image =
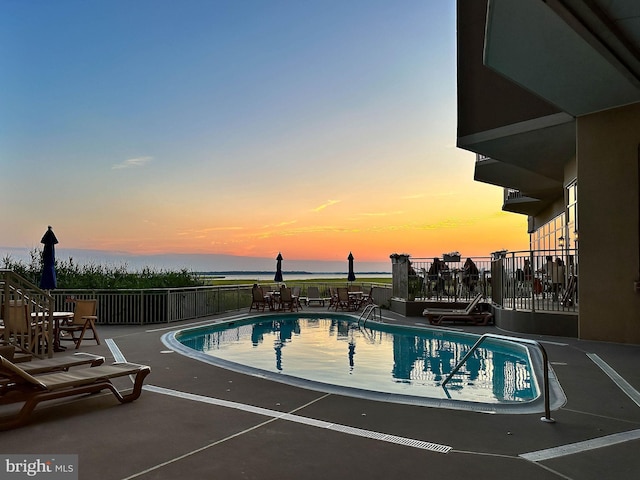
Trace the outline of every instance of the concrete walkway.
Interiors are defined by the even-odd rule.
[[[80,479],[326,479],[491,478],[600,480],[606,478],[637,480],[640,470],[640,347],[563,338],[526,336],[542,342],[567,398],[567,404],[552,412],[555,424],[541,423],[540,414],[496,415],[371,401],[307,390],[225,370],[168,351],[160,339],[169,330],[193,323],[147,326],[99,326],[103,345],[86,342],[80,350],[105,355],[110,362],[121,355],[128,361],[152,366],[141,399],[122,406],[108,393],[39,406],[25,427],[0,433],[0,454],[78,454]],[[492,327],[463,327],[468,332],[509,334]],[[394,316],[385,321],[409,324],[426,323],[421,319]],[[130,388],[128,379],[117,379],[117,387]],[[218,316],[209,320],[220,322],[226,317]]]

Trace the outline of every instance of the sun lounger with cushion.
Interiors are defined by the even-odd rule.
[[[316,286],[309,286],[307,290],[307,304],[309,305],[313,302],[317,303],[322,306],[326,305],[325,304],[325,300],[324,298],[320,296],[319,288]]]
[[[86,353],[76,353],[71,356],[63,356],[44,359],[21,363],[19,366],[26,372],[33,375],[42,373],[46,373],[56,371],[68,371],[71,367],[82,366],[84,365],[92,367],[102,365],[105,361],[104,357]]]
[[[23,370],[28,373],[33,375],[43,373],[61,370],[65,371],[72,367],[88,365],[92,367],[101,365],[106,361],[104,357],[82,352],[78,352],[70,356],[62,356],[37,360],[21,362],[19,366]],[[0,355],[13,363],[19,363],[14,360],[14,346],[0,346]]]
[[[24,402],[20,411],[12,416],[0,418],[0,431],[20,426],[26,423],[30,414],[39,403],[45,401],[99,392],[106,389],[110,390],[119,402],[126,403],[136,400],[141,394],[144,379],[150,372],[150,367],[128,363],[115,363],[111,365],[102,365],[89,368],[81,368],[62,372],[46,373],[35,376],[27,372],[19,366],[0,356],[0,376],[7,378],[9,382],[0,391],[0,405]],[[124,395],[112,384],[111,379],[131,375],[135,376],[133,390],[129,393]]]
[[[456,309],[447,310],[445,309],[425,309],[423,312],[423,316],[427,317],[431,325],[441,325],[443,321],[459,321],[470,322],[476,325],[487,325],[493,317],[491,312],[482,312],[477,310],[477,307],[482,297],[482,294],[477,294],[464,310]]]

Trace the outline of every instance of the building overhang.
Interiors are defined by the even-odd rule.
[[[566,162],[575,156],[575,119],[569,115],[562,113],[513,124],[484,132],[457,138],[457,147],[475,152],[499,161],[528,171],[557,182],[562,182],[564,175],[563,167]],[[506,180],[500,182],[501,187]]]
[[[551,200],[542,200],[524,196],[518,198],[505,200],[502,207],[503,211],[531,216],[534,216],[538,214],[553,203]]]
[[[491,158],[476,162],[474,176],[474,180],[519,191],[524,195],[538,200],[553,199],[563,195],[563,183],[523,168],[514,165],[501,162]]]
[[[635,36],[640,29],[640,3],[636,0],[623,0],[616,2],[580,2],[572,0],[517,0],[489,0],[487,14],[483,64],[574,117],[640,102],[640,60],[637,47],[640,39]]]

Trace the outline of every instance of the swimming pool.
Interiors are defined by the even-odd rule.
[[[476,335],[436,329],[403,327],[367,321],[366,328],[358,324],[356,317],[347,314],[325,314],[263,315],[220,324],[194,328],[166,334],[162,340],[173,349],[189,356],[229,369],[316,390],[394,402],[479,410],[491,412],[527,413],[541,411],[541,385],[536,365],[540,360],[534,351],[521,344],[494,340],[488,341],[470,357],[444,389],[441,383],[477,340]]]

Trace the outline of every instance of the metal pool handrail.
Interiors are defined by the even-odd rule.
[[[510,341],[532,345],[537,347],[542,354],[543,360],[544,394],[545,412],[545,416],[541,417],[541,421],[548,423],[555,423],[555,421],[550,415],[549,384],[548,361],[548,357],[545,349],[538,341],[488,333],[482,335],[462,359],[458,363],[443,382],[442,387],[444,388],[446,384],[453,377],[466,361],[479,347],[487,338],[491,338]]]
[[[358,325],[360,324],[360,320],[364,320],[362,325],[366,325],[366,322],[370,317],[372,313],[375,321],[375,315],[376,309],[378,310],[380,317],[380,321],[382,321],[382,313],[378,306],[375,304],[370,304],[365,307],[363,311],[360,315],[358,319]]]

